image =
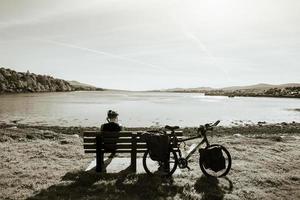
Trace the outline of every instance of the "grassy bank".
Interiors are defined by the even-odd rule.
[[[208,138],[213,143],[219,143],[227,147],[231,153],[233,161],[232,169],[226,178],[210,179],[203,176],[198,163],[199,156],[195,154],[191,159],[190,166],[192,171],[182,170],[182,174],[174,176],[170,179],[164,179],[157,177],[150,177],[144,174],[132,174],[121,168],[120,173],[108,174],[97,174],[93,171],[85,172],[84,170],[92,159],[91,155],[84,155],[81,135],[83,130],[97,129],[97,127],[36,127],[25,125],[2,124],[0,130],[0,160],[0,195],[2,199],[202,199],[206,200],[211,199],[300,199],[300,151],[300,125],[296,123],[289,124],[283,123],[271,125],[266,124],[230,127],[218,127],[213,135]],[[196,128],[184,128],[184,135],[193,134]],[[126,128],[132,130],[137,130],[142,128]]]

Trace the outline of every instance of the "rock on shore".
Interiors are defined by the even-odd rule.
[[[37,75],[33,73],[27,72],[26,73],[22,72],[17,72],[13,70],[4,68],[0,68],[0,93],[12,93],[35,92],[59,92],[70,91],[74,90],[72,86],[66,81],[61,79],[56,79],[50,76],[44,75]]]

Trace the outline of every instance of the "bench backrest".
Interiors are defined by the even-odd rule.
[[[109,147],[110,145],[115,148],[117,153],[131,153],[133,149],[138,153],[142,153],[146,151],[147,148],[146,143],[143,137],[141,137],[141,136],[143,132],[139,131],[135,132],[130,131],[112,132],[104,132],[90,131],[86,131],[83,133],[83,137],[84,147],[85,153],[96,153],[96,137],[97,135],[101,136],[101,140],[106,147]],[[182,131],[175,131],[175,135],[179,138],[182,138]],[[105,152],[108,152],[105,148],[101,149]],[[167,132],[168,135],[171,132]]]

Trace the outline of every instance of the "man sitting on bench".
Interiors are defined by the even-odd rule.
[[[108,122],[104,124],[102,124],[101,129],[101,131],[108,132],[112,132],[117,133],[115,132],[120,132],[122,128],[121,127],[118,123],[118,113],[114,111],[110,110],[109,110],[107,114],[107,118],[106,119]],[[113,143],[112,143],[108,146],[103,146],[112,154],[108,157],[110,158],[113,158],[115,156],[116,152],[116,142],[115,142]],[[116,136],[115,138],[117,141],[118,136]]]

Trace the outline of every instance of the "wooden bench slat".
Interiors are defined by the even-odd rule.
[[[106,148],[115,147],[116,150],[121,149],[132,149],[132,144],[119,144],[115,145],[105,144]],[[96,144],[84,144],[84,148],[85,150],[88,149],[86,150],[96,149]],[[140,149],[147,148],[147,145],[145,144],[137,144],[136,147],[137,145],[136,149]]]
[[[115,151],[117,152],[115,153],[132,153],[132,150],[130,149],[120,149]],[[135,151],[138,153],[142,153],[146,152],[146,149],[140,149]],[[86,150],[83,152],[88,153],[96,153],[96,150]],[[105,151],[105,153],[111,153],[109,151]]]
[[[132,138],[116,138],[118,139],[114,138],[104,138],[104,142],[107,143],[117,142],[118,143],[130,143],[132,142]],[[83,138],[84,143],[96,143],[96,138]]]
[[[102,134],[106,136],[108,136],[112,135],[122,137],[120,136],[127,137],[131,137],[133,133],[136,133],[133,131],[129,131],[113,132],[102,132],[102,133],[98,131],[85,131],[83,134],[84,137],[96,137],[97,134]],[[175,131],[175,135],[178,136],[182,136],[183,134],[183,132],[181,131]],[[136,132],[139,137],[143,132]],[[168,132],[167,130],[167,134],[170,134],[169,130]]]
[[[105,145],[111,145],[109,144],[118,145],[132,145],[131,141],[129,142],[106,142]],[[95,141],[94,143],[90,142],[86,142],[88,143],[83,143],[85,149],[85,146],[94,145],[96,145]],[[146,142],[137,142],[137,146],[144,145],[146,145]]]
[[[132,138],[103,138],[103,142],[106,143],[111,143],[115,142],[120,143],[132,143],[133,139],[132,141]],[[140,139],[141,138],[136,138],[137,143],[138,142],[142,142],[144,143],[146,142]]]
[[[103,141],[104,139],[104,143],[111,143],[115,142],[120,143],[130,143],[132,142],[132,138],[116,138],[118,139],[114,138],[104,138]],[[84,143],[96,143],[96,138],[83,138]]]
[[[113,142],[122,143],[131,143],[132,141],[132,139],[130,138],[104,138],[104,143],[115,143]],[[96,138],[83,138],[83,142],[86,143],[96,143]],[[140,138],[137,138],[137,143],[145,143],[145,140]],[[180,136],[176,138],[181,139],[184,138]]]
[[[131,137],[134,132],[133,131],[129,131],[113,132],[107,132],[91,131],[85,131],[83,134],[84,137],[96,137],[97,134],[110,135],[119,135]]]
[[[117,149],[130,149],[132,148],[132,144],[119,144],[115,145],[105,144],[106,149],[107,148],[110,148],[115,147]],[[84,144],[84,149],[96,149],[96,144]],[[137,149],[146,148],[147,148],[147,145],[145,144],[137,144]]]
[[[115,143],[120,144],[132,144],[132,140],[124,140],[126,141],[122,140],[120,140],[114,141],[116,140],[112,140],[110,141],[106,141],[105,144],[117,144]],[[87,144],[96,144],[96,141],[94,140],[84,140],[84,145]],[[146,144],[146,142],[144,141],[137,141],[137,144]]]
[[[115,153],[130,153],[133,151],[130,149],[120,149],[115,151],[117,152]],[[145,153],[147,149],[139,149],[135,151],[138,153]],[[88,153],[96,153],[96,150],[90,149],[92,150],[86,150],[83,152]],[[109,151],[105,151],[105,153],[110,153]],[[174,149],[175,152],[178,152],[176,151],[178,150]]]

